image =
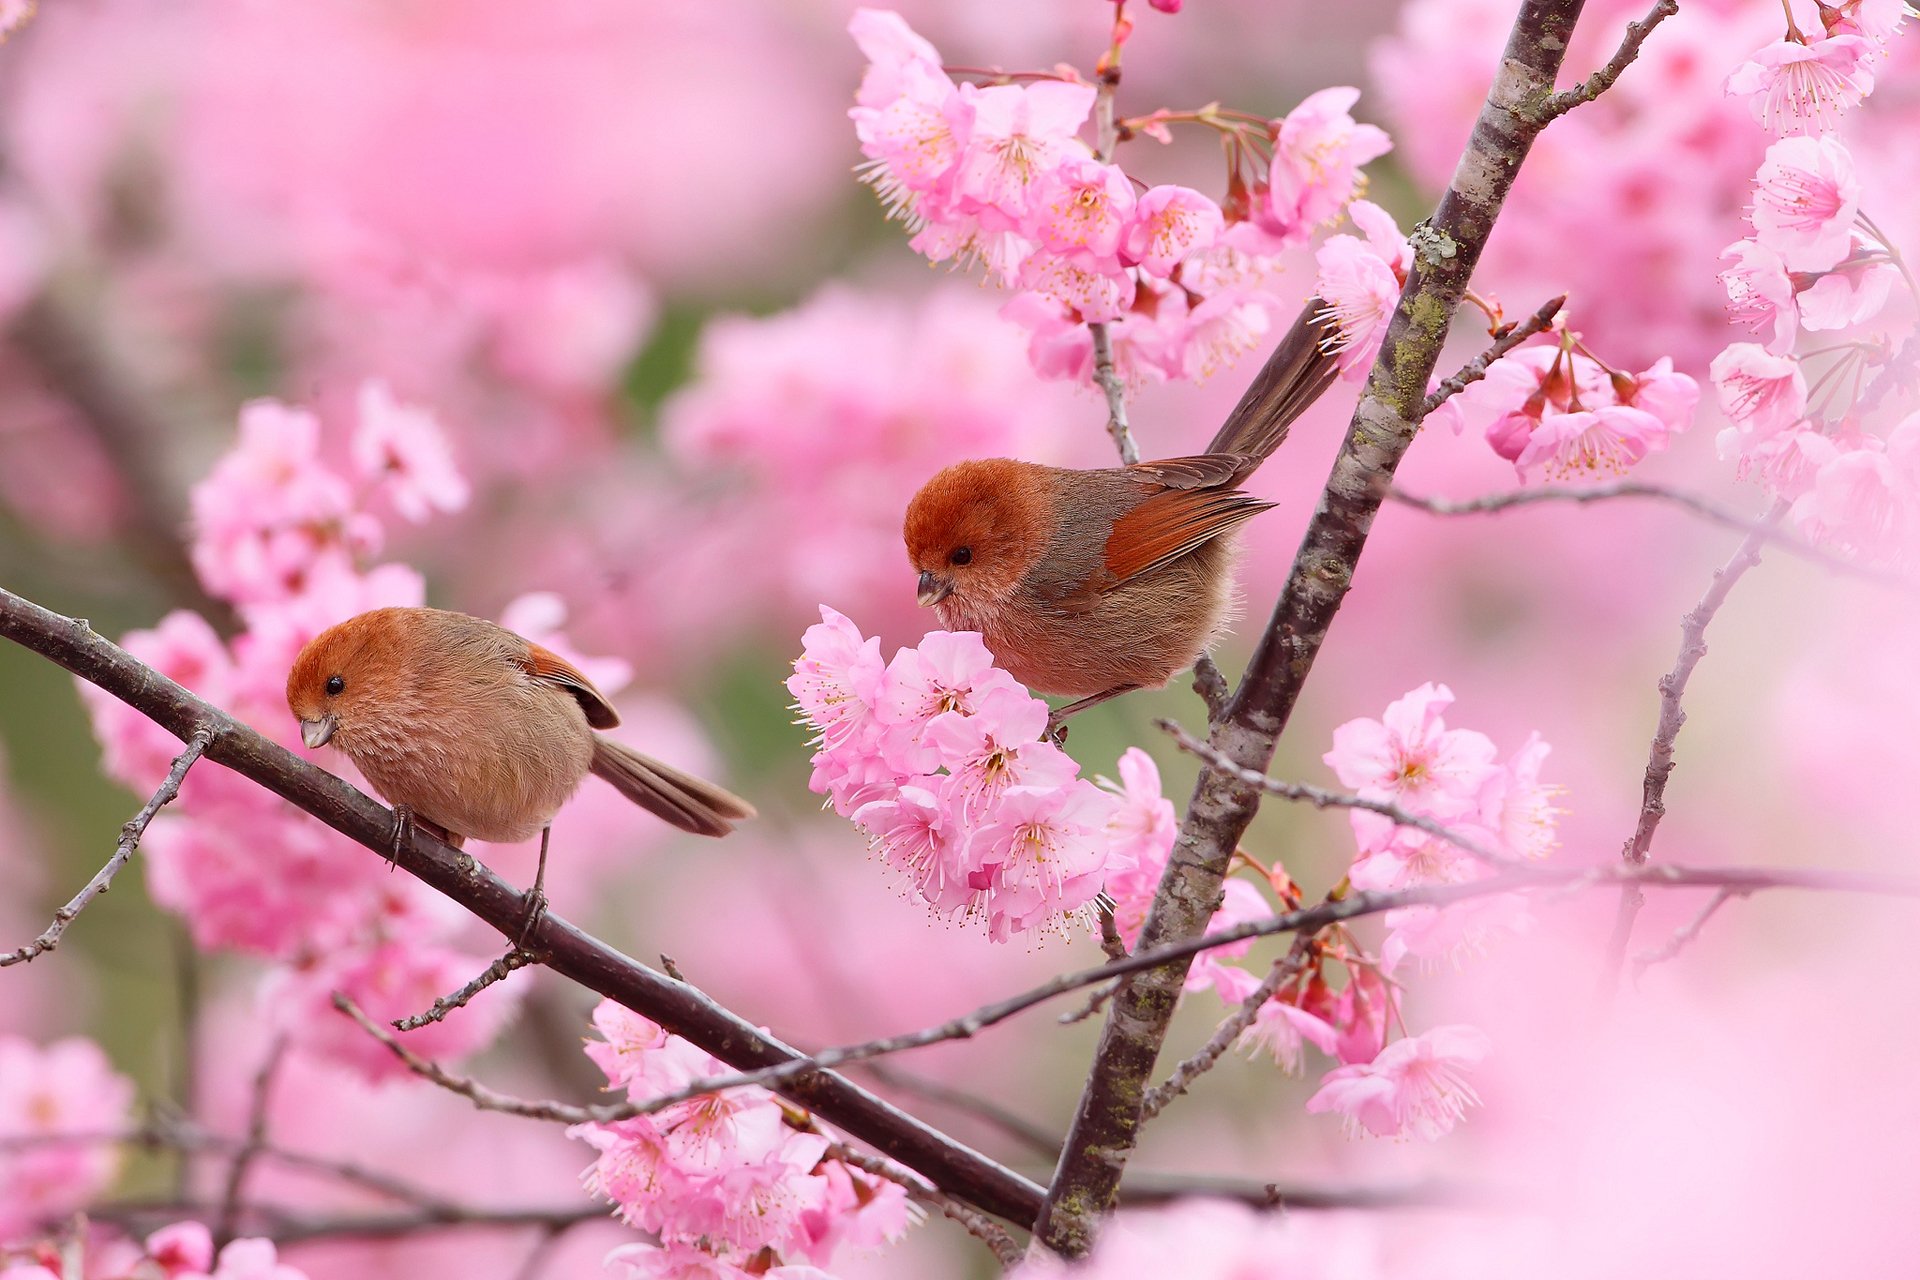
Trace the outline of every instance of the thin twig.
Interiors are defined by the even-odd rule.
[[[1386,817],[1397,826],[1414,828],[1438,838],[1487,863],[1502,866],[1524,865],[1521,860],[1492,850],[1472,838],[1432,819],[1389,802],[1299,783],[1283,781],[1239,765],[1171,720],[1155,719],[1154,724],[1175,739],[1177,745],[1212,768],[1271,795],[1321,808],[1340,808],[1367,811]]]
[[[210,730],[202,729],[195,732],[177,757],[163,782],[137,814],[122,826],[120,838],[110,859],[73,898],[56,912],[50,925],[33,941],[9,953],[0,954],[0,968],[29,961],[56,948],[69,925],[93,900],[108,891],[115,877],[131,858],[148,825],[162,807],[176,798],[188,772],[208,748],[213,736]]]
[[[537,957],[515,945],[474,979],[455,992],[436,999],[426,1011],[394,1021],[391,1025],[398,1031],[412,1031],[442,1020],[453,1010],[465,1006],[482,990],[503,980],[515,970],[537,962]]]
[[[1643,802],[1634,832],[1621,849],[1625,865],[1637,868],[1646,866],[1656,831],[1666,811],[1664,800],[1666,784],[1675,766],[1674,746],[1687,717],[1681,702],[1693,671],[1706,650],[1705,631],[1742,575],[1759,563],[1761,550],[1768,540],[1763,530],[1751,531],[1723,567],[1715,571],[1712,582],[1698,604],[1681,619],[1682,642],[1673,668],[1658,681],[1659,711],[1643,781]],[[1644,895],[1636,883],[1622,887],[1620,902],[1601,978],[1603,999],[1615,990]],[[1778,499],[1768,513],[1765,523],[1776,524],[1786,515],[1789,503]]]
[[[1633,977],[1636,984],[1648,967],[1673,959],[1697,937],[1708,921],[1723,905],[1734,898],[1747,896],[1745,891],[1723,886],[1716,891],[1693,918],[1674,932],[1668,940],[1660,946],[1641,953],[1633,959]]]
[[[233,1155],[228,1170],[213,1233],[216,1248],[223,1247],[234,1238],[240,1215],[246,1178],[254,1161],[261,1153],[267,1142],[273,1083],[286,1050],[286,1038],[282,1034],[274,1040],[253,1080],[245,1139]]]
[[[856,1150],[843,1143],[831,1143],[826,1153],[828,1157],[901,1186],[913,1201],[937,1210],[988,1246],[1001,1266],[1008,1268],[1015,1266],[1022,1260],[1023,1250],[1011,1235],[987,1217],[944,1194],[910,1172],[885,1159]]]
[[[1193,664],[1194,689],[1206,705],[1210,722],[1217,719],[1225,707],[1230,697],[1230,691],[1227,681],[1210,654],[1202,654]]]
[[[410,1071],[450,1092],[466,1097],[478,1109],[563,1124],[613,1123],[646,1113],[646,1109],[632,1103],[597,1106],[580,1106],[548,1100],[527,1100],[500,1093],[470,1078],[454,1074],[438,1064],[421,1057],[401,1043],[389,1029],[376,1023],[347,994],[337,991],[332,994],[333,1007],[355,1020],[362,1028],[388,1048]]]
[[[1746,516],[1698,495],[1646,482],[1626,481],[1585,488],[1546,487],[1511,491],[1460,501],[1417,496],[1398,489],[1389,489],[1386,496],[1392,501],[1438,516],[1460,516],[1508,510],[1523,506],[1560,502],[1581,504],[1624,498],[1654,499],[1677,505],[1713,523],[1745,533],[1759,533],[1767,542],[1837,573],[1914,593],[1920,591],[1920,583],[1909,577],[1861,565],[1824,549],[1766,519]]]
[[[1422,402],[1421,412],[1423,418],[1470,385],[1485,378],[1490,367],[1514,348],[1549,327],[1567,301],[1567,295],[1563,294],[1550,300],[1525,320],[1498,335],[1488,348],[1450,377],[1442,381]]]
[[[1094,989],[1085,1001],[1057,1018],[1057,1023],[1062,1026],[1073,1025],[1086,1020],[1101,1012],[1119,988],[1119,983],[1115,982]]]
[[[1107,430],[1123,463],[1130,466],[1140,460],[1139,450],[1131,432],[1124,386],[1116,371],[1109,325],[1092,321],[1088,326],[1093,358],[1093,380],[1103,393],[1108,411]],[[1109,163],[1119,140],[1114,100],[1120,78],[1118,62],[1103,67],[1098,79],[1095,104],[1096,134],[1096,159]]]
[[[1655,27],[1679,11],[1679,0],[1659,0],[1643,19],[1629,22],[1622,43],[1609,61],[1580,84],[1549,97],[1539,109],[1539,123],[1544,124],[1582,104],[1593,101],[1614,84],[1637,57],[1645,41]]]
[[[1302,971],[1311,955],[1314,934],[1301,934],[1287,955],[1275,961],[1260,985],[1231,1015],[1224,1019],[1203,1047],[1177,1065],[1164,1082],[1148,1091],[1143,1106],[1142,1121],[1151,1120],[1175,1098],[1185,1093],[1193,1081],[1216,1064],[1255,1021],[1260,1011],[1279,989]]]
[[[1108,903],[1103,902],[1098,911],[1101,949],[1109,960],[1117,960],[1125,958],[1129,953],[1128,947],[1120,934],[1112,905]]]

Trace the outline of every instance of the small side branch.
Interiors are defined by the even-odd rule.
[[[365,1031],[386,1046],[410,1071],[446,1090],[467,1098],[477,1109],[564,1124],[612,1123],[642,1114],[641,1109],[632,1104],[586,1107],[545,1100],[527,1100],[499,1093],[470,1078],[457,1075],[406,1048],[391,1031],[375,1022],[349,996],[337,991],[331,996],[334,1007],[357,1022]]]
[[[1490,367],[1506,354],[1530,338],[1548,329],[1567,301],[1567,295],[1563,294],[1550,300],[1525,320],[1501,333],[1488,348],[1453,375],[1443,381],[1424,400],[1421,407],[1422,418],[1473,383],[1485,378]]]
[[[1202,1048],[1179,1064],[1163,1083],[1148,1090],[1143,1105],[1142,1121],[1151,1120],[1173,1100],[1185,1093],[1193,1081],[1217,1064],[1256,1019],[1261,1009],[1279,989],[1301,972],[1312,952],[1312,935],[1302,934],[1286,956],[1275,961],[1263,982],[1217,1029]]]
[[[1633,975],[1636,983],[1648,967],[1673,959],[1698,936],[1706,924],[1721,907],[1734,898],[1747,896],[1745,891],[1729,887],[1722,887],[1715,892],[1694,918],[1680,928],[1661,946],[1647,950],[1633,959]]]
[[[1659,0],[1643,19],[1629,23],[1621,44],[1611,59],[1579,85],[1550,96],[1541,107],[1537,118],[1543,125],[1584,103],[1593,101],[1613,85],[1637,58],[1644,43],[1655,27],[1679,11],[1679,0]]]
[[[482,990],[503,980],[515,970],[537,962],[535,955],[516,946],[509,950],[474,979],[458,990],[435,1000],[429,1008],[421,1013],[397,1020],[391,1023],[395,1030],[403,1032],[412,1031],[442,1020],[453,1010],[465,1006]]]
[[[1105,397],[1108,413],[1107,430],[1124,464],[1130,465],[1140,460],[1139,450],[1131,432],[1124,386],[1116,370],[1109,329],[1106,323],[1089,323],[1092,344],[1094,368],[1093,377]]]
[[[1628,867],[1639,868],[1647,864],[1654,836],[1665,813],[1664,792],[1675,765],[1673,748],[1687,717],[1681,703],[1692,672],[1706,652],[1705,631],[1738,580],[1759,562],[1761,550],[1768,540],[1765,530],[1754,530],[1745,539],[1724,566],[1714,572],[1713,581],[1697,605],[1682,618],[1682,641],[1674,667],[1658,681],[1659,711],[1643,781],[1643,801],[1636,828],[1621,850],[1623,861]],[[1636,918],[1645,898],[1637,884],[1624,884],[1602,979],[1602,994],[1610,994],[1616,986]],[[1781,499],[1771,509],[1764,523],[1775,526],[1785,515],[1789,505]]]
[[[28,962],[57,948],[69,924],[95,899],[107,891],[116,876],[132,857],[146,829],[159,810],[176,798],[188,772],[206,751],[212,740],[211,731],[203,729],[194,733],[175,760],[165,779],[138,813],[122,827],[120,838],[109,860],[81,891],[57,911],[49,927],[33,941],[11,952],[0,955],[0,968]]]

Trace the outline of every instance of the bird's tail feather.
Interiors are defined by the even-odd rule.
[[[1263,460],[1280,445],[1293,421],[1316,401],[1338,374],[1337,357],[1327,349],[1337,330],[1321,316],[1325,305],[1318,297],[1312,298],[1269,357],[1206,451],[1215,454],[1239,454]]]
[[[680,829],[707,836],[725,836],[733,830],[732,822],[756,816],[752,805],[720,787],[683,772],[605,737],[596,736],[591,771],[638,805]]]

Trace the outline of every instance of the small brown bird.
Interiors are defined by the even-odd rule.
[[[288,678],[286,699],[309,749],[331,742],[345,752],[376,791],[396,808],[395,854],[412,820],[432,825],[455,847],[469,839],[513,843],[541,834],[540,868],[528,897],[528,928],[544,908],[543,882],[551,820],[589,772],[603,778],[632,801],[680,829],[708,836],[726,836],[735,821],[755,816],[751,805],[718,786],[691,776],[594,732],[619,725],[617,712],[581,672],[552,652],[495,624],[466,614],[429,608],[382,608],[355,616],[317,635],[298,655]]]
[[[1204,454],[1104,469],[1073,470],[1001,458],[961,462],[934,475],[913,498],[905,516],[904,535],[922,606],[934,606],[947,629],[978,631],[1001,667],[1038,692],[1079,698],[1053,715],[1054,722],[1133,688],[1158,687],[1194,662],[1226,624],[1231,603],[1232,531],[1273,504],[1235,488],[1275,451],[1292,423],[1332,382],[1338,367],[1326,348],[1330,334],[1314,299],[1286,335]]]

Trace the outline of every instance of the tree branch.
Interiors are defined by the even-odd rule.
[[[233,1239],[241,1210],[246,1179],[251,1166],[266,1146],[271,1103],[272,1086],[286,1048],[286,1041],[284,1035],[275,1038],[253,1082],[246,1137],[232,1155],[213,1233],[216,1248],[222,1248]]]
[[[211,733],[195,729],[186,736],[186,747],[176,758],[167,776],[140,811],[124,825],[114,852],[98,873],[66,904],[58,910],[49,926],[35,940],[8,953],[0,954],[0,968],[31,961],[39,955],[55,950],[69,925],[93,900],[108,891],[115,877],[131,858],[148,825],[161,808],[176,798],[188,772],[206,751],[212,740]]]
[[[537,961],[537,957],[516,946],[512,947],[478,976],[458,990],[435,1000],[428,1009],[418,1014],[396,1020],[391,1024],[398,1031],[411,1031],[442,1020],[455,1009],[464,1007],[482,990],[504,980],[513,972]]]
[[[391,812],[336,777],[310,764],[167,679],[74,619],[64,618],[0,588],[0,633],[133,706],[184,741],[207,734],[206,757],[247,777],[385,858],[390,849],[393,823]],[[641,1014],[733,1066],[748,1069],[794,1060],[797,1052],[716,1003],[695,988],[669,979],[549,913],[534,928],[528,947],[543,955],[546,967]],[[1041,1203],[1041,1188],[837,1075],[813,1073],[783,1080],[781,1093],[846,1133],[921,1174],[948,1193],[994,1215],[1018,1222],[1030,1221]],[[464,851],[454,850],[417,829],[399,851],[397,864],[510,939],[518,935],[524,914],[521,895]]]
[[[1623,481],[1610,484],[1583,488],[1546,487],[1517,490],[1458,501],[1416,496],[1394,487],[1386,493],[1391,501],[1439,516],[1448,517],[1504,511],[1543,503],[1568,502],[1580,505],[1622,498],[1654,499],[1677,505],[1711,522],[1744,533],[1760,533],[1767,542],[1836,573],[1858,578],[1911,593],[1920,593],[1920,583],[1904,575],[1871,568],[1832,553],[1782,528],[1767,518],[1750,518],[1698,495],[1647,482]]]
[[[1210,734],[1210,744],[1238,766],[1263,772],[1350,583],[1383,494],[1418,429],[1430,380],[1449,327],[1505,198],[1545,120],[1535,118],[1539,105],[1550,96],[1583,0],[1525,0],[1512,28],[1499,69],[1455,175],[1432,218],[1411,235],[1415,259],[1372,372],[1276,607],[1240,686]],[[1099,1220],[1114,1207],[1125,1164],[1135,1144],[1147,1086],[1191,962],[1183,960],[1126,983],[1116,995],[1036,1232],[1044,1247],[1076,1258],[1090,1249]],[[1203,769],[1136,950],[1146,955],[1203,933],[1219,901],[1228,864],[1259,804],[1260,791],[1217,770]]]
[[[1260,1010],[1282,986],[1301,971],[1311,953],[1313,934],[1301,934],[1287,955],[1274,962],[1266,978],[1218,1027],[1202,1048],[1180,1063],[1164,1082],[1148,1091],[1143,1105],[1142,1122],[1153,1119],[1175,1098],[1184,1094],[1193,1081],[1212,1068],[1256,1019]]]
[[[1723,886],[1716,891],[1698,913],[1687,923],[1681,927],[1662,945],[1642,953],[1633,959],[1634,976],[1636,983],[1648,967],[1674,958],[1692,941],[1697,937],[1708,921],[1720,908],[1733,898],[1746,896],[1744,891]]]

